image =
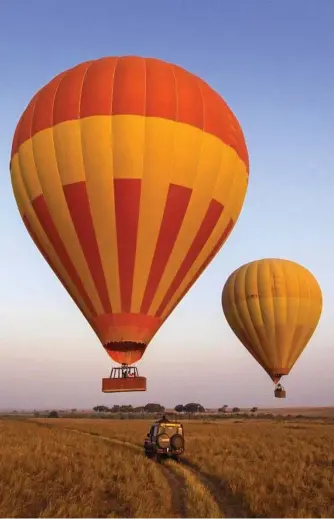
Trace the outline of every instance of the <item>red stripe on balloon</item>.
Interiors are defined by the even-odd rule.
[[[141,189],[141,179],[126,179],[114,179],[114,186],[115,208],[117,239],[120,284],[122,312],[126,313],[130,313],[131,303],[137,242]]]
[[[188,207],[192,191],[191,189],[182,186],[170,184],[168,193],[162,221],[149,275],[140,311],[143,313],[147,313],[152,302],[175,244],[178,235]]]
[[[95,231],[91,214],[86,184],[85,180],[63,186],[64,193],[71,217],[83,252],[93,280],[105,313],[111,313],[112,311],[106,282]]]

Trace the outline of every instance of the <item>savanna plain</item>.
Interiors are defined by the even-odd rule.
[[[151,423],[146,420],[48,419],[41,418],[16,420],[3,417],[0,422],[0,517],[334,517],[334,420],[247,420],[185,421],[186,451],[180,463],[166,460],[160,463],[144,458],[143,441]]]

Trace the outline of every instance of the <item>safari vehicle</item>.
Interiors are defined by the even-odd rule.
[[[156,458],[158,462],[165,457],[170,457],[177,461],[180,461],[180,456],[184,451],[184,434],[183,425],[176,421],[170,421],[164,415],[162,418],[152,425],[150,430],[144,442],[145,455],[150,458]]]

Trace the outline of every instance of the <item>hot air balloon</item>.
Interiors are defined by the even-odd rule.
[[[249,162],[244,136],[237,120],[222,98],[201,79],[179,67],[156,59],[131,57],[108,57],[82,63],[56,76],[33,97],[18,123],[13,140],[10,168],[13,190],[22,219],[33,241],[92,327],[109,356],[121,366],[112,370],[109,378],[102,379],[103,392],[146,390],[146,377],[139,377],[137,368],[130,366],[141,359],[148,345],[166,319],[220,249],[231,232],[241,212],[248,184]]]
[[[322,292],[316,279],[306,268],[294,262],[283,259],[263,259],[245,264],[232,273],[227,280],[222,293],[222,304],[224,313],[228,323],[240,341],[268,374],[276,385],[275,390],[275,396],[279,398],[285,398],[286,392],[279,382],[282,376],[288,375],[312,336],[318,324],[322,310]]]

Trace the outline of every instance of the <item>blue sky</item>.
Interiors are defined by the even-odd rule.
[[[234,336],[224,318],[220,304],[221,289],[229,274],[242,263],[263,257],[284,257],[302,263],[315,274],[323,290],[324,308],[318,331],[284,383],[289,393],[285,405],[334,405],[333,349],[334,313],[333,237],[334,161],[334,67],[334,2],[330,0],[259,0],[209,1],[171,0],[167,2],[125,0],[92,2],[75,0],[54,2],[2,0],[0,17],[0,103],[1,115],[0,136],[1,244],[0,269],[0,407],[89,407],[96,404],[141,403],[158,401],[168,406],[197,400],[207,407],[226,404],[244,406],[254,405],[269,406],[278,405],[273,396],[271,381]],[[100,393],[100,378],[109,374],[109,359],[93,333],[31,241],[20,220],[12,192],[8,167],[12,137],[17,121],[33,94],[56,74],[81,62],[105,55],[130,55],[155,56],[181,65],[204,79],[223,96],[241,123],[248,145],[250,157],[250,184],[242,214],[228,242],[168,320],[150,345],[139,368],[148,378],[148,393],[109,396]]]

